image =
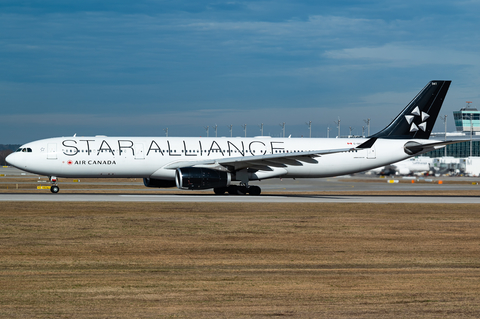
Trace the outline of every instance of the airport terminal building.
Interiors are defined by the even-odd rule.
[[[467,141],[460,143],[449,145],[446,146],[446,151],[444,148],[427,153],[423,156],[434,157],[444,157],[444,156],[457,158],[476,157],[480,157],[480,111],[474,108],[468,106],[453,112],[456,129],[456,132],[438,133],[432,133],[431,139],[444,140],[467,140]]]

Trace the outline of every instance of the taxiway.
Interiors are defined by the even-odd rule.
[[[229,202],[236,203],[240,202],[263,203],[437,203],[460,204],[465,203],[480,204],[480,196],[462,196],[462,192],[479,189],[478,178],[444,178],[447,182],[439,185],[439,178],[421,178],[420,182],[412,183],[400,177],[395,177],[401,182],[397,183],[388,183],[388,179],[382,179],[361,175],[359,176],[346,176],[334,178],[314,179],[273,179],[251,183],[261,187],[264,193],[259,196],[235,196],[229,195],[217,196],[210,190],[193,193],[186,191],[181,191],[176,188],[162,189],[162,193],[158,194],[159,189],[143,187],[142,181],[138,180],[129,182],[112,180],[97,182],[85,180],[80,183],[75,183],[67,179],[60,179],[60,193],[54,195],[47,190],[40,190],[36,193],[32,192],[34,188],[29,192],[19,190],[15,192],[0,193],[0,201],[34,201],[57,202],[211,202],[222,203]],[[47,179],[11,168],[0,168],[0,175],[11,177],[9,182],[3,182],[0,177],[0,183],[5,185],[5,189],[15,187],[11,184],[33,183],[24,180],[35,178]],[[437,191],[455,191],[460,196],[431,195],[417,196],[401,195],[402,192],[416,193],[420,191],[428,191],[433,194]],[[364,192],[375,192],[375,195],[365,195]],[[386,191],[390,193],[383,195],[377,193]],[[392,195],[392,192],[399,192],[399,195]],[[91,193],[94,186],[95,192]],[[358,191],[358,194],[350,194]]]

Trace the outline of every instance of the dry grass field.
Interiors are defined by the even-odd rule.
[[[38,203],[2,202],[0,209],[0,316],[6,318],[300,318],[473,318],[480,317],[480,210],[475,205],[353,204],[243,204],[149,203]]]

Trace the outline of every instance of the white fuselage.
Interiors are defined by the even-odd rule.
[[[338,138],[334,139],[318,138],[273,138],[267,137],[245,138],[227,138],[137,137],[98,137],[65,137],[45,139],[25,144],[21,148],[30,150],[12,153],[7,159],[10,164],[23,170],[41,175],[63,177],[130,177],[174,180],[176,170],[165,166],[179,162],[193,162],[209,160],[213,163],[219,159],[232,158],[241,158],[243,163],[247,157],[255,158],[262,155],[303,152],[321,150],[353,148],[368,140],[364,138]],[[315,161],[298,165],[286,165],[282,168],[274,167],[272,171],[249,176],[251,180],[275,177],[306,178],[335,176],[367,170],[405,159],[409,157],[404,151],[403,145],[409,141],[423,142],[426,140],[383,139],[379,138],[371,148],[323,155],[314,157]],[[182,166],[190,166],[186,163]]]

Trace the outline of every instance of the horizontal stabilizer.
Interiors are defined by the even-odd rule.
[[[409,155],[418,155],[438,149],[445,147],[447,145],[465,142],[470,140],[456,140],[454,141],[450,141],[438,142],[425,144],[417,143],[419,142],[410,141],[405,144],[404,147],[405,152]]]

